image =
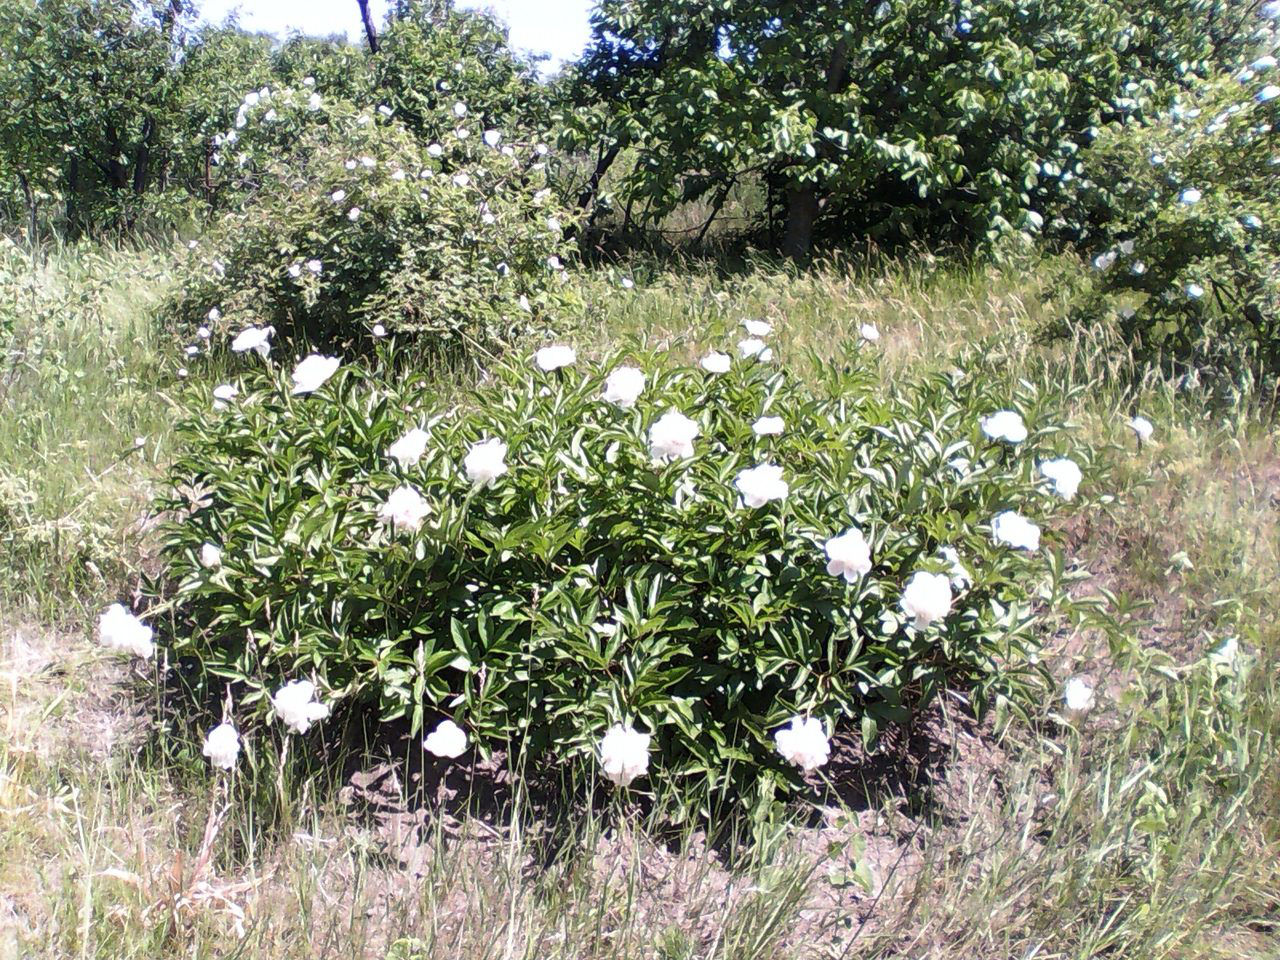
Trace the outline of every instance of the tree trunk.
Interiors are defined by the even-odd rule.
[[[29,223],[28,242],[32,244],[36,243],[38,222],[37,209],[37,201],[29,181],[22,171],[16,171],[23,192],[27,207]]]
[[[816,187],[810,184],[789,186],[786,190],[787,212],[787,220],[782,246],[782,254],[795,261],[802,261],[808,258],[811,246],[813,226],[817,218],[819,207]]]
[[[378,45],[378,41],[369,5],[369,0],[357,0],[360,9],[363,25],[371,54],[377,54],[379,49]]]
[[[606,151],[601,147],[594,170],[578,196],[577,204],[579,211],[584,211],[593,203],[598,192],[600,183],[603,177],[617,157],[621,149],[621,144],[616,142]]]

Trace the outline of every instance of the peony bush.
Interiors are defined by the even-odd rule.
[[[162,643],[204,703],[232,701],[240,731],[282,722],[299,734],[356,710],[411,724],[435,756],[453,758],[507,748],[549,764],[589,762],[612,783],[638,790],[662,778],[738,796],[793,786],[828,762],[835,733],[850,729],[871,740],[887,724],[904,722],[944,688],[963,692],[978,708],[1025,703],[1038,684],[1036,660],[1045,612],[1068,603],[1054,518],[1091,498],[1090,459],[1064,421],[1065,397],[1003,386],[984,369],[959,369],[885,387],[872,346],[854,346],[853,362],[812,388],[753,346],[683,364],[666,355],[631,350],[590,362],[560,343],[497,366],[475,395],[456,405],[442,403],[430,381],[412,374],[390,383],[355,363],[326,363],[323,378],[298,391],[298,372],[316,361],[239,360],[229,401],[193,386],[181,432],[185,452],[173,466],[163,549],[174,620]]]
[[[271,342],[327,349],[366,350],[375,337],[398,335],[433,348],[489,350],[540,327],[570,304],[564,284],[570,220],[547,186],[544,144],[486,125],[463,101],[451,100],[439,109],[438,125],[450,132],[427,143],[405,127],[387,104],[362,108],[327,96],[313,85],[251,91],[242,103],[233,127],[218,136],[216,188],[241,198],[188,253],[182,279],[165,311],[201,351],[201,336],[248,333],[250,340],[235,348],[269,351]]]

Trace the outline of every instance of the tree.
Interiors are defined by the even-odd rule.
[[[55,208],[61,203],[65,224],[74,232],[104,221],[116,226],[129,226],[138,215],[138,202],[154,184],[166,182],[172,159],[161,128],[175,106],[178,53],[188,14],[177,0],[140,4],[119,0],[21,0],[0,8],[0,43],[7,53],[0,65],[0,96],[7,106],[0,124],[0,169],[5,179],[20,185],[31,229],[34,233],[40,207]]]
[[[816,232],[866,236],[879,241],[992,241],[1007,233],[1039,229],[1038,195],[1055,186],[1042,170],[1046,162],[1066,170],[1094,127],[1137,105],[1161,83],[1138,41],[1151,39],[1125,10],[1109,0],[803,0],[767,3],[749,0],[605,0],[593,19],[594,43],[578,73],[578,109],[570,140],[594,145],[600,161],[583,197],[590,201],[603,167],[628,148],[637,158],[622,187],[628,203],[641,202],[654,218],[681,202],[711,196],[714,203],[738,182],[760,180],[784,217],[783,250],[792,257],[805,256]],[[1204,8],[1211,0],[1188,0],[1162,6]],[[1174,43],[1152,45],[1167,56]]]

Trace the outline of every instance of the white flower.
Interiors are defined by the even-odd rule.
[[[862,339],[869,342],[877,342],[880,338],[880,333],[877,326],[872,323],[865,323],[859,326],[859,333]]]
[[[547,229],[552,233],[558,233],[562,231],[562,226],[559,220],[555,217],[551,217],[546,220]]]
[[[917,630],[924,630],[933,622],[945,618],[951,609],[952,595],[950,580],[947,575],[917,571],[906,584],[900,602],[901,610],[913,620],[913,624]]]
[[[337,370],[341,361],[335,357],[328,357],[317,354],[311,354],[299,363],[292,372],[293,387],[291,394],[296,395],[310,393],[320,388]]]
[[[299,263],[293,263],[288,268],[288,272],[291,278],[296,278],[300,277],[302,270],[302,265]]]
[[[98,634],[99,643],[108,648],[127,652],[144,659],[150,658],[154,654],[153,633],[152,629],[118,603],[112,605],[99,617]]]
[[[1016,444],[1025,440],[1029,433],[1021,417],[1016,411],[1002,410],[994,414],[980,418],[980,424],[982,431],[988,438]]]
[[[430,438],[429,433],[417,427],[411,429],[388,448],[388,454],[397,461],[402,469],[406,469],[418,463],[423,455]]]
[[[209,758],[211,765],[222,770],[230,770],[235,766],[241,747],[239,734],[232,724],[224,722],[210,730],[203,743],[203,755]]]
[[[1262,17],[1270,19],[1280,19],[1280,0],[1270,0],[1262,6],[1260,13]]]
[[[178,378],[183,379],[187,378],[189,374],[189,370],[185,367],[181,367],[176,371]]]
[[[998,514],[993,518],[992,525],[993,538],[995,542],[1018,549],[1033,551],[1038,550],[1040,539],[1040,528],[1034,523],[1014,511],[1008,510]]]
[[[1202,298],[1205,292],[1204,288],[1198,283],[1191,282],[1185,288],[1185,292],[1188,298],[1193,299],[1198,299]]]
[[[825,543],[824,550],[828,558],[827,572],[833,576],[841,576],[850,584],[869,573],[872,567],[870,547],[861,531],[856,528],[851,528],[844,533],[830,539]]]
[[[392,180],[398,182],[406,180],[406,172],[402,169],[397,169],[392,173],[391,178]]]
[[[789,492],[789,485],[784,481],[781,467],[766,463],[740,472],[734,480],[734,484],[741,494],[747,507],[756,509],[773,500],[784,500]]]
[[[459,172],[452,177],[452,183],[459,188],[464,188],[468,186],[470,182],[470,176],[465,172]]]
[[[331,195],[331,201],[334,203],[340,203],[346,198],[346,191],[342,189],[336,189]]]
[[[216,410],[223,410],[238,394],[238,388],[232,384],[222,384],[214,388],[212,394],[214,398],[213,407]]]
[[[764,416],[756,420],[752,426],[753,432],[758,436],[781,435],[784,431],[785,425],[782,418],[774,416]]]
[[[380,115],[390,118],[394,112],[390,106],[383,104],[377,108]]]
[[[508,449],[507,445],[500,440],[494,438],[472,444],[464,460],[464,469],[469,480],[478,485],[482,486],[490,483],[507,472],[508,468],[505,459]]]
[[[317,275],[321,273],[323,268],[322,262],[318,259],[311,259],[305,262],[306,269],[312,273]]]
[[[1078,677],[1071,677],[1064,685],[1063,698],[1067,710],[1072,713],[1082,713],[1090,709],[1094,701],[1094,689],[1084,680]]]
[[[656,460],[665,460],[694,456],[693,441],[700,431],[698,424],[675,410],[670,410],[650,427],[649,434],[650,454]]]
[[[200,339],[207,340],[211,338],[211,330],[206,326],[200,326],[197,331],[197,335]]]
[[[1039,466],[1040,473],[1050,481],[1055,493],[1066,501],[1074,498],[1082,478],[1081,470],[1075,462],[1068,458],[1060,458],[1042,462]]]
[[[730,355],[713,351],[700,360],[700,365],[702,369],[710,373],[721,374],[729,372],[731,362]]]
[[[1250,214],[1245,216],[1241,219],[1241,223],[1249,230],[1256,230],[1260,229],[1262,225],[1262,220],[1256,215]]]
[[[222,563],[222,551],[217,545],[207,542],[202,545],[200,552],[200,563],[206,568],[212,570],[218,569]]]
[[[1093,261],[1094,268],[1100,271],[1105,271],[1111,267],[1116,262],[1117,256],[1116,251],[1108,251],[1096,256]]]
[[[199,347],[195,345],[188,345],[184,350],[185,354],[190,357],[191,356],[195,356],[199,354]]]
[[[1212,662],[1229,667],[1234,665],[1238,657],[1239,651],[1238,640],[1234,637],[1228,637],[1217,647],[1210,652],[1209,657]]]
[[[393,490],[384,504],[379,508],[378,517],[382,522],[390,524],[395,532],[417,532],[421,527],[423,519],[431,512],[428,504],[414,488],[404,485]]]
[[[939,553],[943,560],[950,565],[949,576],[953,589],[960,590],[965,588],[972,584],[972,577],[961,561],[958,553],[953,546],[945,546],[939,549]]]
[[[429,752],[438,757],[453,759],[461,755],[467,748],[467,734],[450,719],[445,719],[439,723],[433,732],[424,738],[423,745]]]
[[[221,313],[218,307],[215,306],[208,311],[207,318],[210,323],[217,323],[221,318]]]
[[[624,408],[632,407],[645,388],[646,376],[640,369],[624,366],[612,371],[606,380],[603,395],[604,400]]]
[[[375,338],[380,338],[385,337],[387,332],[385,328],[382,324],[378,323],[372,329],[372,333]]]
[[[274,332],[274,328],[270,326],[264,328],[254,327],[249,327],[237,335],[230,346],[233,352],[241,353],[249,351],[257,352],[261,357],[268,357],[270,350],[269,339]]]
[[[1154,426],[1147,418],[1140,416],[1136,416],[1128,421],[1128,426],[1134,433],[1140,442],[1149,441],[1154,433]]]
[[[600,762],[605,777],[618,786],[625,787],[638,777],[645,775],[648,767],[648,755],[651,739],[651,735],[639,733],[632,727],[615,724],[606,733],[599,743]]]
[[[367,156],[362,156],[359,161],[362,166],[367,169],[372,169],[376,167],[377,162],[374,158]]]
[[[625,289],[630,289],[634,288],[634,281],[629,277],[623,277],[620,281],[620,285]]]
[[[322,99],[320,94],[314,92],[310,94],[308,101],[308,108],[313,111],[319,109],[322,103]]]
[[[1268,84],[1259,91],[1255,96],[1255,100],[1260,103],[1265,103],[1280,96],[1280,86],[1272,84]]]
[[[347,218],[354,223],[361,215],[361,208],[354,206],[347,211]]]
[[[750,319],[742,321],[743,326],[750,337],[763,337],[769,335],[773,330],[773,326],[768,322]]]
[[[756,357],[763,362],[768,362],[772,357],[772,352],[767,346],[764,341],[757,338],[747,338],[738,343],[739,354],[745,358]]]
[[[1182,191],[1179,197],[1179,202],[1185,205],[1193,205],[1201,200],[1202,196],[1201,191],[1195,188],[1187,188]]]
[[[776,731],[774,736],[779,754],[788,762],[808,773],[826,764],[830,756],[830,744],[822,724],[818,719],[796,716],[791,719],[789,726]]]
[[[439,158],[443,153],[443,146],[438,143],[432,143],[427,148],[428,154],[434,158]]]
[[[306,680],[297,680],[285,684],[271,697],[272,707],[291,733],[305,734],[312,724],[327,717],[330,711],[328,706],[320,703],[315,699],[316,690],[314,684]]]
[[[277,118],[277,114],[274,109],[270,109],[263,115],[263,120],[267,122],[272,122]]]
[[[535,363],[541,370],[549,372],[576,363],[576,354],[572,347],[560,345],[540,348],[535,354]]]
[[[1250,64],[1250,69],[1257,72],[1263,72],[1275,68],[1278,62],[1276,57],[1271,55],[1266,55],[1257,59]]]
[[[454,104],[452,109],[454,114],[458,119],[466,116],[468,111],[467,106],[463,103],[459,101]]]
[[[546,258],[546,263],[549,269],[556,271],[564,270],[563,264],[559,257],[555,255],[551,255]]]
[[[303,85],[307,87],[314,87],[316,80],[311,76],[307,76],[302,80]]]
[[[483,135],[483,139],[486,144],[491,147],[497,147],[501,140],[501,132],[495,129],[487,129]]]

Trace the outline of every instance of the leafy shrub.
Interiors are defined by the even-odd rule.
[[[1078,319],[1081,323],[1106,313],[1118,314],[1125,331],[1139,347],[1226,369],[1252,368],[1280,372],[1280,329],[1277,325],[1280,266],[1280,177],[1276,176],[1277,124],[1280,120],[1279,77],[1262,59],[1260,72],[1252,69],[1196,87],[1159,120],[1109,128],[1085,157],[1085,177],[1076,186],[1074,202],[1100,225],[1088,236],[1095,275]]]
[[[245,98],[234,127],[220,137],[221,182],[247,197],[198,244],[169,313],[189,328],[205,323],[233,333],[247,326],[273,326],[277,338],[328,346],[356,342],[376,326],[438,344],[489,348],[545,320],[567,304],[561,259],[569,250],[563,231],[569,220],[547,189],[542,157],[545,148],[478,127],[460,103],[447,105],[451,134],[438,143],[421,144],[384,108],[364,111],[307,87],[254,91]]]
[[[203,391],[190,398],[164,546],[176,613],[171,654],[192,664],[197,693],[235,684],[241,724],[271,720],[267,697],[287,679],[312,678],[338,709],[367,704],[385,721],[409,718],[414,729],[431,728],[444,713],[458,722],[484,751],[509,744],[558,762],[591,756],[604,729],[623,721],[652,732],[655,763],[669,777],[730,792],[795,780],[774,751],[773,733],[795,714],[820,718],[829,728],[858,723],[868,739],[883,725],[903,721],[946,686],[966,688],[979,708],[1020,703],[1034,681],[1040,605],[1064,603],[1063,557],[1050,547],[1019,551],[993,541],[993,517],[1014,509],[1044,522],[1063,506],[1039,470],[1043,461],[1072,450],[1058,397],[998,390],[989,375],[952,371],[886,390],[866,354],[815,392],[770,363],[740,358],[722,375],[648,356],[611,356],[598,366],[571,364],[553,372],[506,363],[465,407],[443,408],[426,379],[387,383],[345,366],[313,396],[290,396],[284,371],[246,370],[232,405],[212,414]],[[956,595],[948,616],[918,629],[903,608],[904,585],[919,572],[937,575]],[[675,410],[697,422],[691,457],[654,461],[651,431]],[[846,579],[829,571],[825,545],[855,527],[870,546],[869,572]],[[604,375],[625,360],[647,371],[642,394],[631,408],[603,399]],[[1031,429],[1018,444],[986,439],[978,419],[1005,406],[1014,438],[1019,413]],[[742,473],[763,464],[779,466],[786,491],[770,480],[752,489]],[[623,403],[638,385],[635,372],[608,380],[610,395]],[[485,485],[471,480],[500,454],[506,469]],[[754,509],[743,504],[750,495],[775,498]],[[689,439],[675,431],[672,451]],[[201,564],[217,548],[217,565]]]

